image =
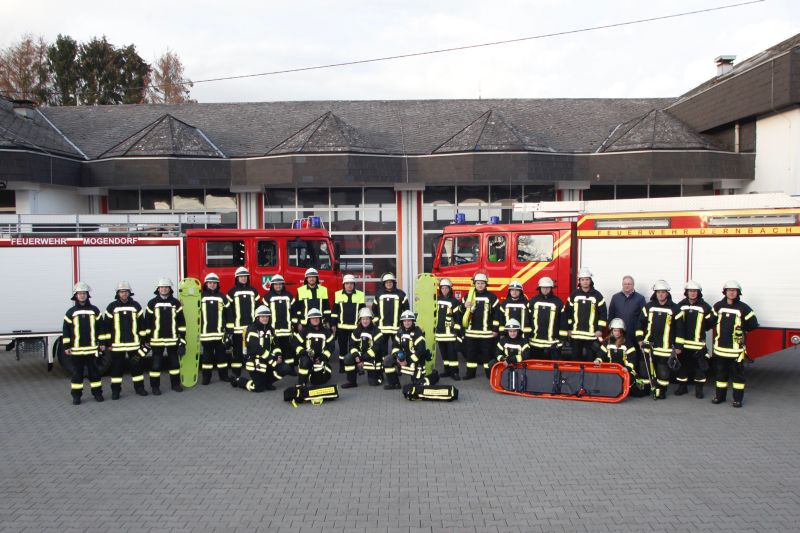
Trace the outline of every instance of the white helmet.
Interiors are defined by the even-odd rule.
[[[579,279],[584,278],[588,278],[593,279],[593,274],[588,268],[584,267],[578,270],[577,278]]]
[[[476,273],[473,277],[473,282],[482,281],[488,283],[488,278],[486,274],[482,273]]]
[[[439,286],[442,287],[446,286],[452,288],[453,285],[451,280],[447,278],[441,278],[439,282]]]
[[[508,286],[509,290],[518,290],[522,291],[523,290],[523,286],[521,282],[517,280],[512,280],[509,284]]]
[[[742,292],[742,288],[739,282],[735,280],[729,280],[725,282],[723,286],[723,290],[730,289],[737,289],[740,293]]]
[[[610,322],[608,326],[609,329],[619,329],[626,330],[624,321],[620,318],[615,318],[610,321]]]
[[[244,276],[250,276],[248,269],[242,266],[242,267],[237,268],[235,272],[235,277]]]
[[[359,319],[362,318],[367,317],[371,319],[375,316],[374,315],[371,309],[367,307],[365,307],[360,310],[358,315]]]
[[[205,276],[204,283],[214,282],[219,283],[219,278],[217,274],[212,272],[213,273],[210,273]]]
[[[397,281],[395,275],[392,273],[386,272],[388,273],[383,274],[381,278],[381,282],[392,281],[396,282]]]
[[[659,290],[667,291],[671,291],[671,288],[669,284],[664,280],[658,280],[653,284],[652,289],[654,291],[661,291]]]
[[[554,281],[549,277],[545,276],[541,278],[540,279],[538,285],[539,288],[554,288]]]
[[[313,308],[308,310],[306,314],[306,318],[307,320],[313,318],[322,318],[323,316],[320,310],[316,309],[317,308]]]
[[[695,290],[702,291],[702,286],[697,282],[693,280],[689,280],[685,285],[685,290]]]
[[[74,285],[73,290],[73,294],[74,294],[78,292],[85,292],[89,293],[91,290],[90,286],[86,283],[81,281],[79,281]]]
[[[256,317],[263,316],[271,316],[271,311],[269,307],[264,305],[260,305],[262,306],[257,307],[255,311],[255,315]]]
[[[312,277],[319,277],[319,275],[318,271],[314,268],[309,268],[305,271],[304,278]]]
[[[271,284],[281,283],[285,283],[285,280],[283,276],[279,274],[273,275],[270,281]]]
[[[511,318],[506,321],[504,328],[506,330],[517,330],[521,329],[521,325],[520,325],[519,321],[513,318]]]
[[[116,291],[126,290],[125,291],[131,292],[131,287],[128,281],[121,281],[117,283]]]
[[[355,285],[356,280],[355,276],[351,274],[348,274],[343,277],[343,284],[350,283],[354,283]]]
[[[416,317],[413,311],[409,310],[405,310],[401,315],[400,318],[401,321],[408,320],[416,321]]]
[[[162,278],[158,280],[157,288],[158,287],[168,287],[172,288],[173,286],[172,281],[168,278]]]

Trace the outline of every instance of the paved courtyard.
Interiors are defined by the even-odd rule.
[[[800,353],[788,351],[750,366],[745,408],[739,410],[686,396],[655,402],[649,399],[629,399],[618,405],[516,398],[491,392],[485,379],[459,383],[462,398],[451,404],[409,403],[398,392],[365,387],[342,391],[342,399],[320,406],[289,407],[279,391],[253,395],[218,382],[178,394],[168,390],[160,397],[136,398],[127,381],[121,401],[96,404],[86,390],[82,406],[71,406],[68,380],[58,367],[49,375],[40,359],[29,357],[17,362],[10,353],[0,355],[0,530],[195,531],[584,531],[798,531],[800,521]]]

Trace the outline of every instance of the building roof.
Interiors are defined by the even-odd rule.
[[[598,149],[617,125],[669,104],[673,99],[592,99],[415,100],[383,101],[324,101],[206,104],[86,106],[41,108],[42,112],[73,142],[93,160],[108,152],[168,114],[178,121],[199,129],[228,157],[247,157],[304,152],[344,152],[382,154],[429,154],[439,151],[511,150],[516,149],[565,153],[592,153]]]
[[[223,153],[215,146],[211,142],[202,131],[168,114],[164,115],[100,155],[98,158],[158,156],[185,157],[224,157]]]
[[[36,108],[26,105],[21,106],[5,98],[0,98],[0,148],[22,149],[71,157],[83,158],[81,154],[57,131],[49,124]],[[15,111],[15,107],[20,108],[24,111],[25,116],[18,115]]]
[[[654,109],[645,114],[621,124],[611,133],[598,150],[598,152],[613,152],[655,150],[723,150],[709,139],[692,130],[689,126],[666,111]]]

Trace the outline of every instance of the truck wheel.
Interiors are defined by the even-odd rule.
[[[53,354],[53,358],[58,361],[60,367],[65,371],[68,376],[71,376],[73,371],[73,367],[71,358],[66,355],[63,350],[63,345],[62,338],[58,337],[53,344],[52,348]]]

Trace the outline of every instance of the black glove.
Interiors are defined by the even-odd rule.
[[[179,343],[178,346],[177,350],[177,354],[179,358],[183,357],[186,353],[186,347],[185,343]]]
[[[676,353],[673,351],[669,357],[667,363],[669,368],[673,370],[678,370],[681,366],[680,362]]]

